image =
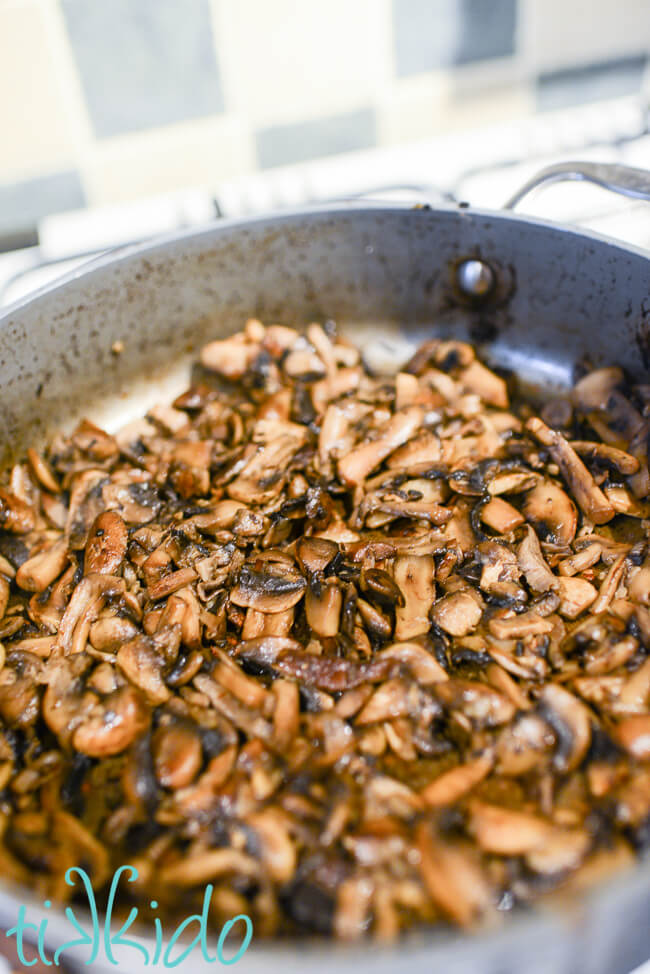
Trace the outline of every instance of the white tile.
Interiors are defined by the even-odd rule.
[[[311,0],[212,0],[219,62],[222,67],[226,105],[229,109],[247,115],[257,127],[335,114],[372,100],[378,91],[387,85],[392,75],[390,0],[329,0],[324,4]]]
[[[546,71],[610,60],[650,50],[650,3],[646,0],[521,0],[519,37],[526,62],[532,72]]]
[[[55,67],[47,25],[40,0],[5,0],[0,5],[0,137],[0,179],[28,179],[31,175],[68,165],[73,157],[73,135],[69,117],[63,104],[63,94]]]
[[[217,116],[137,134],[102,140],[88,150],[81,168],[91,204],[113,203],[188,187],[214,188],[220,181],[249,173],[254,167],[254,148],[251,134],[243,119],[230,116]]]

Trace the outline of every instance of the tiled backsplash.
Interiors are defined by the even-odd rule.
[[[464,125],[510,118],[565,105],[637,91],[645,84],[650,43],[650,0],[83,0],[81,0],[0,0],[0,233],[32,225],[41,215],[89,204],[103,204],[191,186],[209,187],[238,175],[336,153],[426,137]]]

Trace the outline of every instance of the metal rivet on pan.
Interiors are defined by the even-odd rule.
[[[486,297],[494,288],[496,281],[494,272],[488,264],[476,258],[469,258],[459,263],[456,269],[456,279],[458,287],[462,294],[469,298],[478,299]]]

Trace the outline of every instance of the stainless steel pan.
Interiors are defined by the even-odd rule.
[[[374,356],[395,363],[427,336],[452,334],[479,343],[490,360],[517,371],[526,381],[540,387],[567,385],[578,362],[620,364],[639,380],[650,373],[650,258],[647,253],[598,236],[503,212],[480,212],[461,206],[436,209],[354,203],[337,205],[260,219],[220,223],[201,231],[167,238],[107,255],[0,314],[0,442],[5,461],[52,430],[86,415],[112,428],[184,386],[192,353],[206,340],[235,331],[249,315],[289,324],[332,317]],[[650,862],[646,861],[566,910],[515,917],[498,933],[474,936],[421,934],[394,948],[254,944],[236,968],[244,972],[321,972],[362,968],[381,974],[403,969],[451,974],[625,974],[650,955]],[[541,174],[543,179],[584,178],[639,196],[650,196],[650,177],[638,171],[573,164]],[[18,903],[26,903],[33,922],[47,914],[30,892],[10,889],[0,878],[0,922],[6,926],[15,922]],[[47,940],[55,946],[73,933],[62,913],[50,909]],[[121,970],[138,970],[138,955],[128,949],[121,962]],[[183,969],[203,971],[197,951]],[[92,970],[116,970],[99,960]]]

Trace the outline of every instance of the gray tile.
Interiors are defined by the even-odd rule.
[[[461,0],[462,14],[462,27],[454,63],[460,65],[482,60],[513,55],[515,48],[515,36],[517,16],[517,0],[492,0],[488,3],[483,0]]]
[[[393,23],[395,59],[398,76],[406,76],[445,67],[465,64],[486,59],[508,56],[514,53],[517,12],[517,0],[443,0],[393,0]]]
[[[67,26],[95,133],[100,138],[168,124],[222,112],[224,107],[221,80],[214,47],[208,0],[61,0]]]
[[[377,145],[375,112],[369,108],[350,113],[292,124],[275,126],[257,131],[255,135],[258,160],[261,169],[275,166],[301,162],[335,154],[367,148]]]
[[[85,206],[86,201],[78,171],[65,171],[16,183],[0,185],[0,233],[6,235],[17,233],[33,226],[43,217],[51,214]]]
[[[634,93],[640,91],[647,59],[645,53],[636,56],[543,74],[538,77],[536,84],[536,98],[537,108],[541,110],[551,110],[567,106],[587,103]]]

